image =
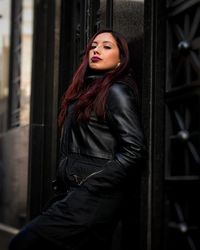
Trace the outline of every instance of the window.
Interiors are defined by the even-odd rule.
[[[9,61],[10,41],[10,4],[11,6],[10,0],[1,0],[0,3],[0,133],[5,131],[7,127],[8,98],[8,88],[9,90],[8,83]]]

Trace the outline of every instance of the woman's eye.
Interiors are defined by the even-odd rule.
[[[105,49],[111,49],[111,47],[109,46],[104,46]]]
[[[96,47],[96,45],[91,45],[91,49],[95,49]]]

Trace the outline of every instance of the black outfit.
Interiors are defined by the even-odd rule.
[[[106,119],[100,119],[93,113],[88,121],[81,122],[76,120],[74,116],[74,110],[75,102],[70,105],[64,125],[64,130],[61,145],[61,156],[58,174],[58,183],[62,183],[67,189],[60,199],[59,199],[51,205],[23,229],[12,241],[10,245],[10,250],[18,249],[23,250],[30,249],[35,249],[44,243],[49,244],[49,249],[65,249],[70,250],[109,249],[111,237],[114,229],[120,217],[124,196],[129,178],[133,182],[137,175],[140,164],[145,152],[144,140],[142,131],[138,116],[137,95],[125,80],[114,83],[110,88],[107,99],[106,112]]]

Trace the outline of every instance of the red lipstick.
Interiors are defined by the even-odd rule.
[[[96,56],[93,56],[91,59],[92,62],[97,62],[101,60],[102,60],[102,59]]]

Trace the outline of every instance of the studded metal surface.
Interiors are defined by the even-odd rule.
[[[166,137],[165,162],[165,184],[166,188],[165,195],[165,214],[166,218],[165,233],[165,249],[170,249],[195,250],[200,248],[199,238],[198,237],[200,230],[200,218],[199,213],[200,205],[198,199],[198,192],[200,185],[200,113],[199,109],[200,99],[200,2],[193,0],[188,1],[180,0],[168,1],[167,8],[168,12],[167,21],[167,38],[166,63],[167,67],[166,90],[166,125],[165,133]]]

